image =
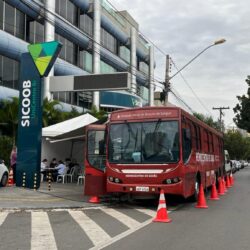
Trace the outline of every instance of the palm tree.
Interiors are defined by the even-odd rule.
[[[47,127],[48,126],[59,122],[63,120],[62,113],[62,112],[57,109],[56,110],[56,106],[60,105],[60,102],[57,100],[48,100],[46,97],[43,102],[43,117],[42,119],[43,123],[43,127]]]
[[[0,123],[5,124],[7,124],[9,129],[8,131],[10,135],[13,139],[13,144],[15,144],[17,134],[18,120],[18,113],[19,99],[16,97],[12,97],[11,100],[4,100],[1,102],[0,117]]]

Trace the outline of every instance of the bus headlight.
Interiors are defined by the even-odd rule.
[[[175,178],[170,179],[166,179],[162,182],[165,184],[173,184],[177,183],[181,181],[179,177],[175,177]]]
[[[174,183],[178,183],[180,181],[178,177],[175,177],[173,180]]]
[[[122,182],[119,178],[115,177],[115,178],[111,176],[109,176],[108,179],[110,182],[117,183],[122,183]]]
[[[115,183],[120,183],[120,179],[119,178],[115,178],[114,182],[115,180]]]
[[[166,183],[169,184],[171,184],[171,179],[166,179]]]

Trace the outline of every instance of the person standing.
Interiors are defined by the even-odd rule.
[[[10,156],[10,162],[11,168],[13,171],[13,178],[15,184],[16,182],[16,168],[17,152],[17,147],[15,146],[13,146]]]

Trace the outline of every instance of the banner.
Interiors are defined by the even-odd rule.
[[[16,186],[34,189],[38,189],[40,185],[41,148],[42,115],[43,108],[42,107],[42,97],[43,95],[41,82],[43,76],[47,76],[53,65],[61,49],[62,45],[56,41],[37,44],[33,44],[28,46],[29,53],[23,53],[21,57],[20,75],[19,84],[19,103],[18,126],[17,153],[16,176]]]

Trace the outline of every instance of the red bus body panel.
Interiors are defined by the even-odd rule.
[[[94,196],[102,195],[106,194],[106,176],[105,172],[101,171],[101,170],[94,167],[89,163],[87,154],[88,144],[87,139],[86,141],[86,145],[84,161],[85,171],[84,193],[85,195]],[[86,129],[86,134],[87,134],[89,130],[93,131],[105,131],[106,127],[105,125],[88,125]]]
[[[180,195],[187,197],[191,196],[194,192],[195,180],[199,174],[200,180],[204,187],[211,186],[216,176],[223,174],[223,167],[224,163],[222,134],[214,129],[205,124],[181,109],[176,107],[146,107],[116,111],[111,114],[109,123],[107,125],[107,132],[108,134],[110,125],[117,123],[156,121],[160,119],[163,121],[172,120],[177,120],[179,125],[180,160],[176,163],[162,164],[117,164],[106,162],[106,173],[94,172],[86,160],[86,172],[94,176],[101,176],[103,181],[106,185],[105,192],[110,193],[135,193],[140,194],[151,193],[159,193],[162,188],[165,193]],[[189,127],[192,135],[192,149],[188,159],[185,163],[183,162],[182,141],[182,128]],[[200,148],[194,147],[197,143],[198,139],[194,136],[196,128],[200,131]],[[163,183],[164,180],[178,178],[178,183],[167,184]],[[120,179],[122,183],[117,183],[109,181],[110,176]],[[86,186],[92,184],[86,182]],[[106,141],[108,149],[108,142]]]

